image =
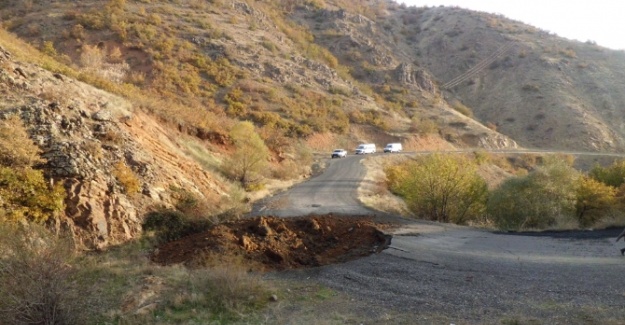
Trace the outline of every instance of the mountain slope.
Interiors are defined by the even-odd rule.
[[[60,74],[50,72],[34,65],[18,61],[11,52],[0,46],[0,119],[4,120],[16,115],[23,120],[31,137],[40,148],[47,163],[41,166],[50,182],[61,182],[66,189],[65,212],[55,220],[57,228],[73,234],[79,245],[90,249],[101,248],[129,240],[140,234],[143,216],[152,206],[172,206],[176,201],[174,187],[182,190],[213,204],[212,213],[218,213],[229,208],[232,203],[230,184],[206,172],[184,149],[185,136],[176,131],[165,129],[152,117],[140,111],[133,112],[132,105],[124,99]]]
[[[625,146],[623,123],[625,116],[622,108],[625,104],[625,53],[600,47],[590,42],[583,43],[567,40],[518,22],[500,16],[455,8],[440,7],[425,9],[410,8],[405,11],[394,12],[388,19],[403,19],[406,23],[401,26],[411,32],[406,38],[404,50],[411,54],[443,84],[463,75],[506,45],[505,51],[477,73],[471,74],[461,82],[445,90],[445,97],[458,99],[473,109],[478,120],[495,124],[498,130],[528,147],[598,150],[621,150]]]
[[[80,69],[94,71],[115,81],[129,83],[158,97],[171,98],[198,112],[206,111],[233,119],[248,119],[267,129],[278,130],[278,134],[291,138],[307,138],[314,134],[329,132],[337,136],[341,146],[353,147],[359,142],[379,139],[408,140],[414,137],[412,131],[422,121],[438,123],[443,137],[460,146],[506,146],[512,142],[454,112],[440,97],[438,90],[425,72],[400,63],[410,63],[410,60],[396,60],[384,66],[387,71],[356,81],[353,65],[340,63],[309,26],[302,25],[297,15],[303,12],[316,16],[326,13],[332,16],[339,12],[339,8],[304,1],[230,2],[215,1],[211,2],[192,1],[173,4],[165,1],[140,2],[110,1],[82,1],[79,7],[68,1],[57,1],[54,6],[34,4],[26,9],[17,5],[4,7],[3,14],[10,18],[5,23],[6,28],[33,42],[47,41],[59,55]],[[432,114],[415,115],[407,105],[434,108]],[[396,86],[379,88],[385,77],[403,81]],[[197,117],[192,114],[176,122],[193,126]],[[359,19],[361,27],[369,23],[363,15],[348,14]],[[171,119],[171,110],[152,109]],[[383,41],[371,33],[373,43]],[[220,132],[219,125],[210,125],[211,129]],[[119,72],[114,80],[112,70]],[[100,56],[100,61],[90,59]]]
[[[500,16],[447,7],[425,8],[407,7],[391,1],[303,0],[237,1],[79,1],[59,0],[54,2],[9,0],[0,3],[2,60],[0,67],[0,117],[19,115],[49,162],[43,167],[49,179],[65,184],[67,195],[65,217],[59,224],[66,224],[89,248],[99,248],[137,236],[144,214],[159,208],[175,206],[178,198],[200,198],[204,209],[193,213],[215,216],[246,203],[254,194],[241,195],[242,186],[229,179],[221,164],[236,150],[227,133],[239,121],[252,121],[270,151],[269,166],[259,176],[261,185],[275,179],[298,179],[309,174],[310,150],[323,152],[336,147],[352,148],[361,142],[403,142],[406,150],[470,147],[494,148],[531,147],[613,151],[624,149],[625,53],[607,50],[590,43],[571,42]],[[38,48],[41,54],[5,33],[5,29]],[[140,195],[128,189],[138,187]]]

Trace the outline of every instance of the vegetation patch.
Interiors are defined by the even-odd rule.
[[[473,158],[453,156],[435,155],[403,161],[386,167],[385,172],[389,189],[404,199],[415,216],[425,219],[464,224],[480,224],[504,230],[524,230],[587,228],[599,225],[605,220],[610,220],[623,215],[622,203],[625,162],[617,162],[607,167],[596,166],[587,175],[572,167],[573,160],[569,157],[525,155],[517,157],[506,157],[475,152]],[[489,191],[483,179],[476,173],[476,165],[492,164],[516,175],[509,177]]]
[[[462,156],[440,155],[436,154],[404,162],[386,169],[386,174],[391,191],[403,197],[414,214],[425,219],[443,222],[464,223],[477,220],[483,216],[487,194],[487,184],[477,173],[477,165],[471,160]]]

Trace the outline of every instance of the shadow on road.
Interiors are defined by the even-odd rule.
[[[520,236],[543,237],[547,237],[563,239],[601,239],[616,238],[623,229],[622,227],[610,227],[610,228],[594,230],[561,230],[541,231],[531,232],[533,231],[515,232],[510,231],[508,232],[493,232],[497,234]]]

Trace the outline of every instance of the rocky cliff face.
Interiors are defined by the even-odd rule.
[[[438,90],[431,76],[423,69],[417,69],[413,66],[409,64],[405,63],[401,63],[394,71],[395,77],[397,81],[403,84],[411,84],[415,85],[420,89],[429,93],[434,93]]]
[[[198,165],[178,149],[170,134],[149,117],[140,113],[134,115],[132,105],[123,99],[62,75],[51,73],[35,66],[14,61],[9,52],[0,47],[0,118],[4,119],[12,115],[18,115],[24,122],[32,139],[40,147],[47,162],[42,168],[51,182],[63,182],[67,193],[65,214],[56,221],[57,229],[71,233],[80,245],[88,249],[97,249],[132,239],[141,233],[141,217],[150,206],[172,204],[169,187],[185,188],[197,196],[217,203],[226,193],[224,185],[216,181]],[[139,193],[130,193],[123,182],[115,176],[120,166],[128,166],[140,185]]]

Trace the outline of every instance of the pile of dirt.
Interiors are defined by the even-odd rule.
[[[327,215],[292,218],[264,217],[249,218],[217,225],[206,231],[164,244],[154,251],[152,258],[154,262],[165,265],[183,263],[188,265],[202,264],[202,259],[213,254],[239,255],[267,270],[278,270],[326,265],[333,263],[342,262],[380,252],[390,245],[391,236],[380,231],[388,225],[378,223],[368,216],[337,216]]]

